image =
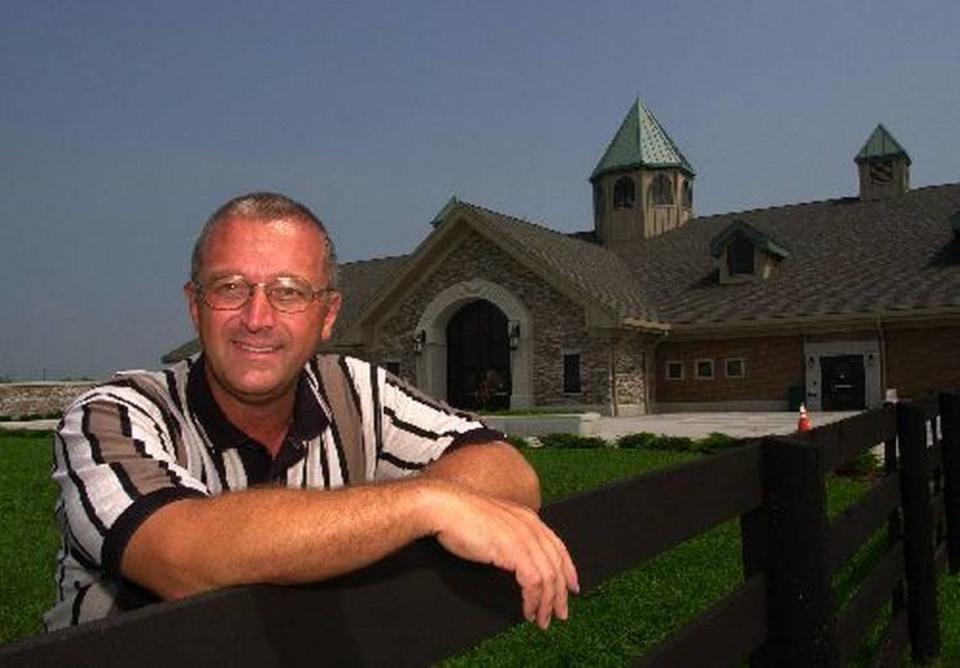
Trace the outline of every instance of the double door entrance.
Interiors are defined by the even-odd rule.
[[[447,400],[453,406],[470,410],[497,410],[509,408],[511,391],[511,365],[507,316],[490,301],[478,300],[466,305],[453,316],[446,328],[447,348]]]

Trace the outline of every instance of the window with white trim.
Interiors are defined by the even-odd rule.
[[[578,394],[582,392],[581,379],[581,354],[578,352],[563,352],[563,394]]]
[[[714,360],[711,358],[705,358],[695,360],[695,378],[699,380],[711,380],[715,378]]]
[[[745,363],[743,357],[733,357],[724,359],[724,367],[725,377],[730,378],[745,378]]]
[[[665,375],[667,380],[678,381],[684,379],[684,365],[682,361],[666,361],[666,371]]]

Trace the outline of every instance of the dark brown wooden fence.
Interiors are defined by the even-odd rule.
[[[875,664],[894,665],[909,644],[918,659],[940,653],[935,583],[937,568],[960,569],[960,395],[944,395],[907,404],[891,405],[794,437],[769,437],[720,454],[582,494],[545,507],[543,517],[567,543],[577,563],[585,592],[609,577],[724,522],[738,518],[742,529],[743,583],[640,661],[638,665],[666,666],[735,665],[749,659],[752,666],[835,666],[851,656],[889,602],[892,610]],[[430,541],[422,541],[359,573],[320,584],[297,587],[256,586],[214,592],[183,601],[165,603],[0,648],[1,666],[220,665],[265,667],[317,662],[338,665],[426,665],[463,649],[522,620],[516,586],[507,574],[454,559]],[[881,443],[885,449],[885,471],[862,498],[830,522],[826,508],[826,475]],[[837,611],[833,580],[839,568],[880,531],[885,533],[880,557],[846,606]]]

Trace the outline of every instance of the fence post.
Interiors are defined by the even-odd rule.
[[[770,548],[771,542],[768,523],[768,513],[765,506],[760,506],[740,516],[741,539],[741,549],[744,577],[745,581],[758,573],[768,571],[771,559]],[[751,654],[748,661],[749,668],[765,668],[770,665],[769,650],[770,643],[766,643]]]
[[[828,526],[822,449],[813,443],[792,438],[768,437],[763,441],[764,503],[767,511],[768,591],[768,642],[766,657],[773,666],[837,666],[838,660],[833,590],[827,556]]]
[[[934,563],[933,532],[927,446],[927,422],[924,413],[918,408],[907,403],[898,403],[897,408],[897,426],[900,449],[900,479],[904,529],[903,533],[905,565],[908,595],[907,600],[910,638],[913,658],[919,661],[930,660],[940,655],[939,623],[936,596],[936,573]]]
[[[945,517],[947,532],[947,545],[949,569],[952,574],[960,573],[960,393],[945,393],[940,395],[944,484]]]
[[[893,548],[903,537],[899,507],[895,507],[888,516],[887,525],[887,533],[888,547]],[[893,437],[884,441],[884,472],[888,475],[899,472],[897,452],[897,438]],[[906,595],[903,580],[899,579],[892,595],[892,602],[891,619],[895,619],[905,605]]]

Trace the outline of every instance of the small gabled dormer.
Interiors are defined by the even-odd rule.
[[[909,190],[909,170],[911,159],[905,150],[882,124],[878,124],[855,158],[858,167],[860,186],[860,199],[864,201],[880,199],[904,193]]]
[[[711,241],[711,255],[719,260],[719,280],[721,284],[738,283],[766,279],[771,273],[778,262],[789,255],[788,251],[764,233],[740,220],[735,220]]]

